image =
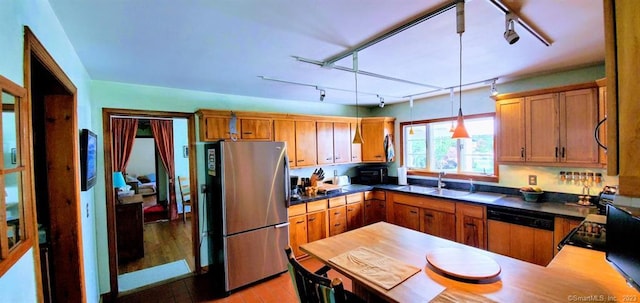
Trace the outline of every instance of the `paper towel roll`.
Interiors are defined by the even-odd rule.
[[[405,167],[398,167],[397,172],[398,170],[398,185],[407,185],[407,168]]]

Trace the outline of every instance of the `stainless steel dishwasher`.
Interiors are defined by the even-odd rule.
[[[487,246],[488,250],[497,253],[533,263],[545,266],[550,262],[554,255],[555,245],[553,241],[554,219],[554,215],[531,211],[505,207],[487,206]]]

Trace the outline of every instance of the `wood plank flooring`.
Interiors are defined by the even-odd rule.
[[[194,255],[192,251],[191,230],[191,221],[188,216],[185,224],[181,218],[178,220],[162,222],[144,223],[144,257],[137,260],[133,260],[125,263],[119,264],[118,268],[119,274],[122,274],[164,264],[183,259],[187,261],[191,271],[195,271]]]
[[[136,303],[159,302],[166,303],[201,302],[224,303],[247,303],[251,302],[272,303],[290,303],[298,302],[295,290],[288,273],[284,273],[280,275],[234,292],[230,296],[222,298],[216,297],[212,290],[212,278],[208,275],[192,276],[164,284],[159,285],[119,297],[115,302],[122,303]],[[315,271],[323,265],[315,259],[307,258],[300,262],[307,268]],[[352,290],[351,281],[347,278],[332,270],[328,273],[330,278],[338,277],[342,279],[346,289]]]

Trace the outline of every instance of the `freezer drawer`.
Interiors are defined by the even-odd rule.
[[[288,238],[289,229],[288,222],[238,234],[224,238],[225,252],[226,291],[230,291],[237,288],[273,275],[287,271],[287,261],[284,250],[288,243]]]

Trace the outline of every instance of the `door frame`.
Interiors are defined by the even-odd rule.
[[[189,173],[191,192],[194,193],[198,192],[196,187],[197,183],[197,172],[195,169],[196,158],[195,147],[196,138],[195,129],[195,113],[189,113],[139,110],[109,108],[103,108],[102,112],[103,132],[104,168],[105,178],[105,188],[107,223],[109,260],[110,284],[110,297],[113,299],[117,298],[119,292],[118,287],[118,274],[117,245],[115,217],[116,200],[114,191],[109,189],[113,188],[112,183],[112,140],[111,117],[118,117],[129,116],[138,118],[142,117],[151,119],[156,118],[183,118],[187,119],[188,136],[188,149],[195,152],[189,152]],[[196,268],[195,270],[196,274],[202,274],[202,269],[200,259],[200,240],[199,236],[198,195],[192,195],[191,199],[192,203],[191,209],[192,241],[192,247]]]

